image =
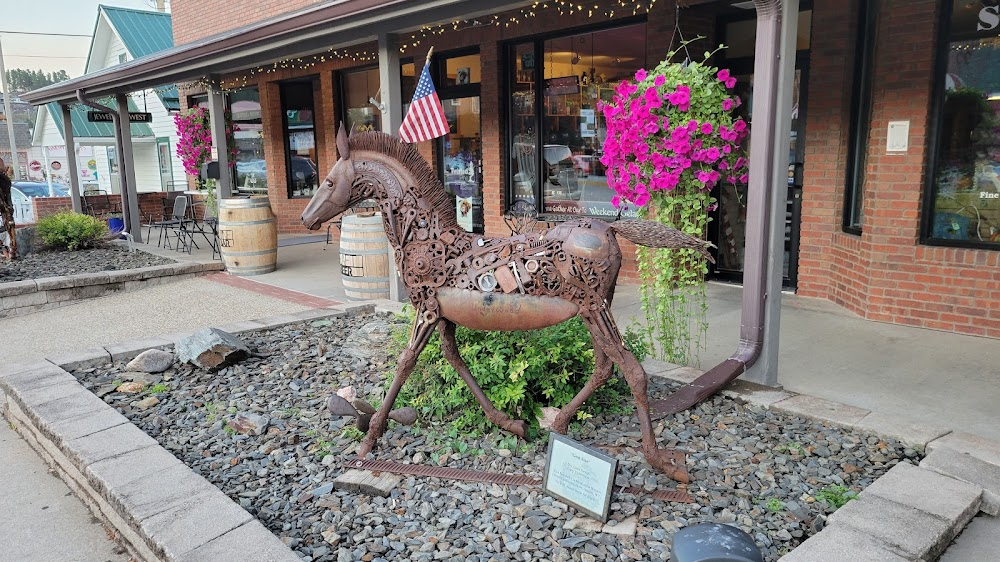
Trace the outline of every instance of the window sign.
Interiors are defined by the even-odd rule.
[[[937,142],[937,158],[931,194],[930,218],[924,236],[931,241],[1000,249],[1000,74],[997,70],[1000,66],[1000,1],[984,0],[979,10],[969,10],[967,2],[953,2],[947,43],[943,45],[947,66],[944,76],[939,76],[943,90]]]

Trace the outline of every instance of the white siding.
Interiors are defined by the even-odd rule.
[[[126,48],[123,43],[115,33],[110,33],[110,40],[106,48],[103,64],[100,68],[106,68],[120,64],[119,61],[119,55],[126,54],[126,60],[129,60]]]
[[[135,172],[137,188],[137,192],[153,192],[162,191],[161,181],[159,171],[158,160],[156,152],[155,143],[144,143],[133,143],[133,149],[135,165]]]
[[[42,106],[38,111],[44,114],[41,124],[41,132],[39,137],[36,133],[36,138],[40,138],[41,143],[40,146],[61,146],[65,144],[64,140],[51,115],[48,110],[48,106]]]
[[[107,146],[93,146],[93,157],[96,161],[99,184],[99,189],[112,193],[108,159]]]

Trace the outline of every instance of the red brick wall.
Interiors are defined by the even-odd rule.
[[[174,39],[174,44],[179,45],[286,13],[318,3],[324,0],[255,0],[251,1],[213,0],[172,0],[170,4]]]
[[[923,190],[928,173],[928,137],[938,4],[935,0],[887,0],[882,9],[874,73],[873,110],[865,174],[863,235],[857,236],[841,232],[849,123],[849,87],[852,76],[853,40],[849,31],[854,25],[857,1],[816,2],[813,27],[824,31],[813,35],[799,278],[799,294],[828,298],[868,319],[983,336],[1000,337],[1000,252],[923,246],[919,242]],[[910,120],[910,140],[908,153],[888,155],[885,150],[888,121]]]
[[[64,211],[72,209],[71,197],[36,197],[31,199],[34,216],[36,221],[46,216],[52,215]]]

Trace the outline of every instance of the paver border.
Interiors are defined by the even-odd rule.
[[[68,371],[129,359],[150,348],[169,348],[185,334],[131,341],[83,351],[58,354],[36,362],[0,366],[0,413],[96,516],[116,533],[131,557],[148,562],[203,560],[243,562],[248,560],[298,562],[300,558],[249,513],[77,381]],[[296,322],[358,315],[375,312],[375,304],[346,304],[221,326],[232,333],[271,329]]]
[[[300,558],[252,516],[77,381],[66,371],[129,359],[150,348],[168,348],[188,333],[178,333],[52,356],[38,362],[0,367],[0,412],[99,519],[114,529],[132,556],[145,561],[197,560],[206,552],[219,562],[252,560],[296,561]],[[858,560],[923,560],[927,553],[940,553],[981,508],[990,510],[990,487],[943,461],[898,470],[896,466],[875,482],[887,481],[876,490],[863,492],[849,510],[839,511],[828,526],[781,559],[786,562],[840,560],[848,553],[845,545],[834,536],[855,536]],[[1000,481],[1000,443],[939,428],[925,426],[840,403],[738,380],[722,393],[752,405],[896,439],[912,447],[960,463],[964,455],[981,464],[971,475],[987,470]],[[916,553],[887,542],[866,529],[866,523],[886,509],[907,514],[936,529],[934,539]],[[232,333],[272,329],[296,322],[399,310],[398,303],[378,302],[347,304],[219,326]],[[970,491],[957,509],[954,500],[916,504],[906,494],[906,478],[932,478],[947,478]],[[643,363],[648,374],[686,384],[699,376],[702,371],[649,359]]]
[[[129,292],[166,283],[180,281],[225,270],[224,264],[218,261],[186,260],[168,264],[120,270],[48,277],[3,283],[0,283],[0,318],[19,316],[66,306],[85,300],[122,292]]]

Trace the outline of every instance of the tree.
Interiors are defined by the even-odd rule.
[[[64,70],[46,73],[41,70],[29,70],[17,68],[6,71],[6,76],[9,89],[15,94],[19,95],[32,90],[69,79],[68,73]]]

